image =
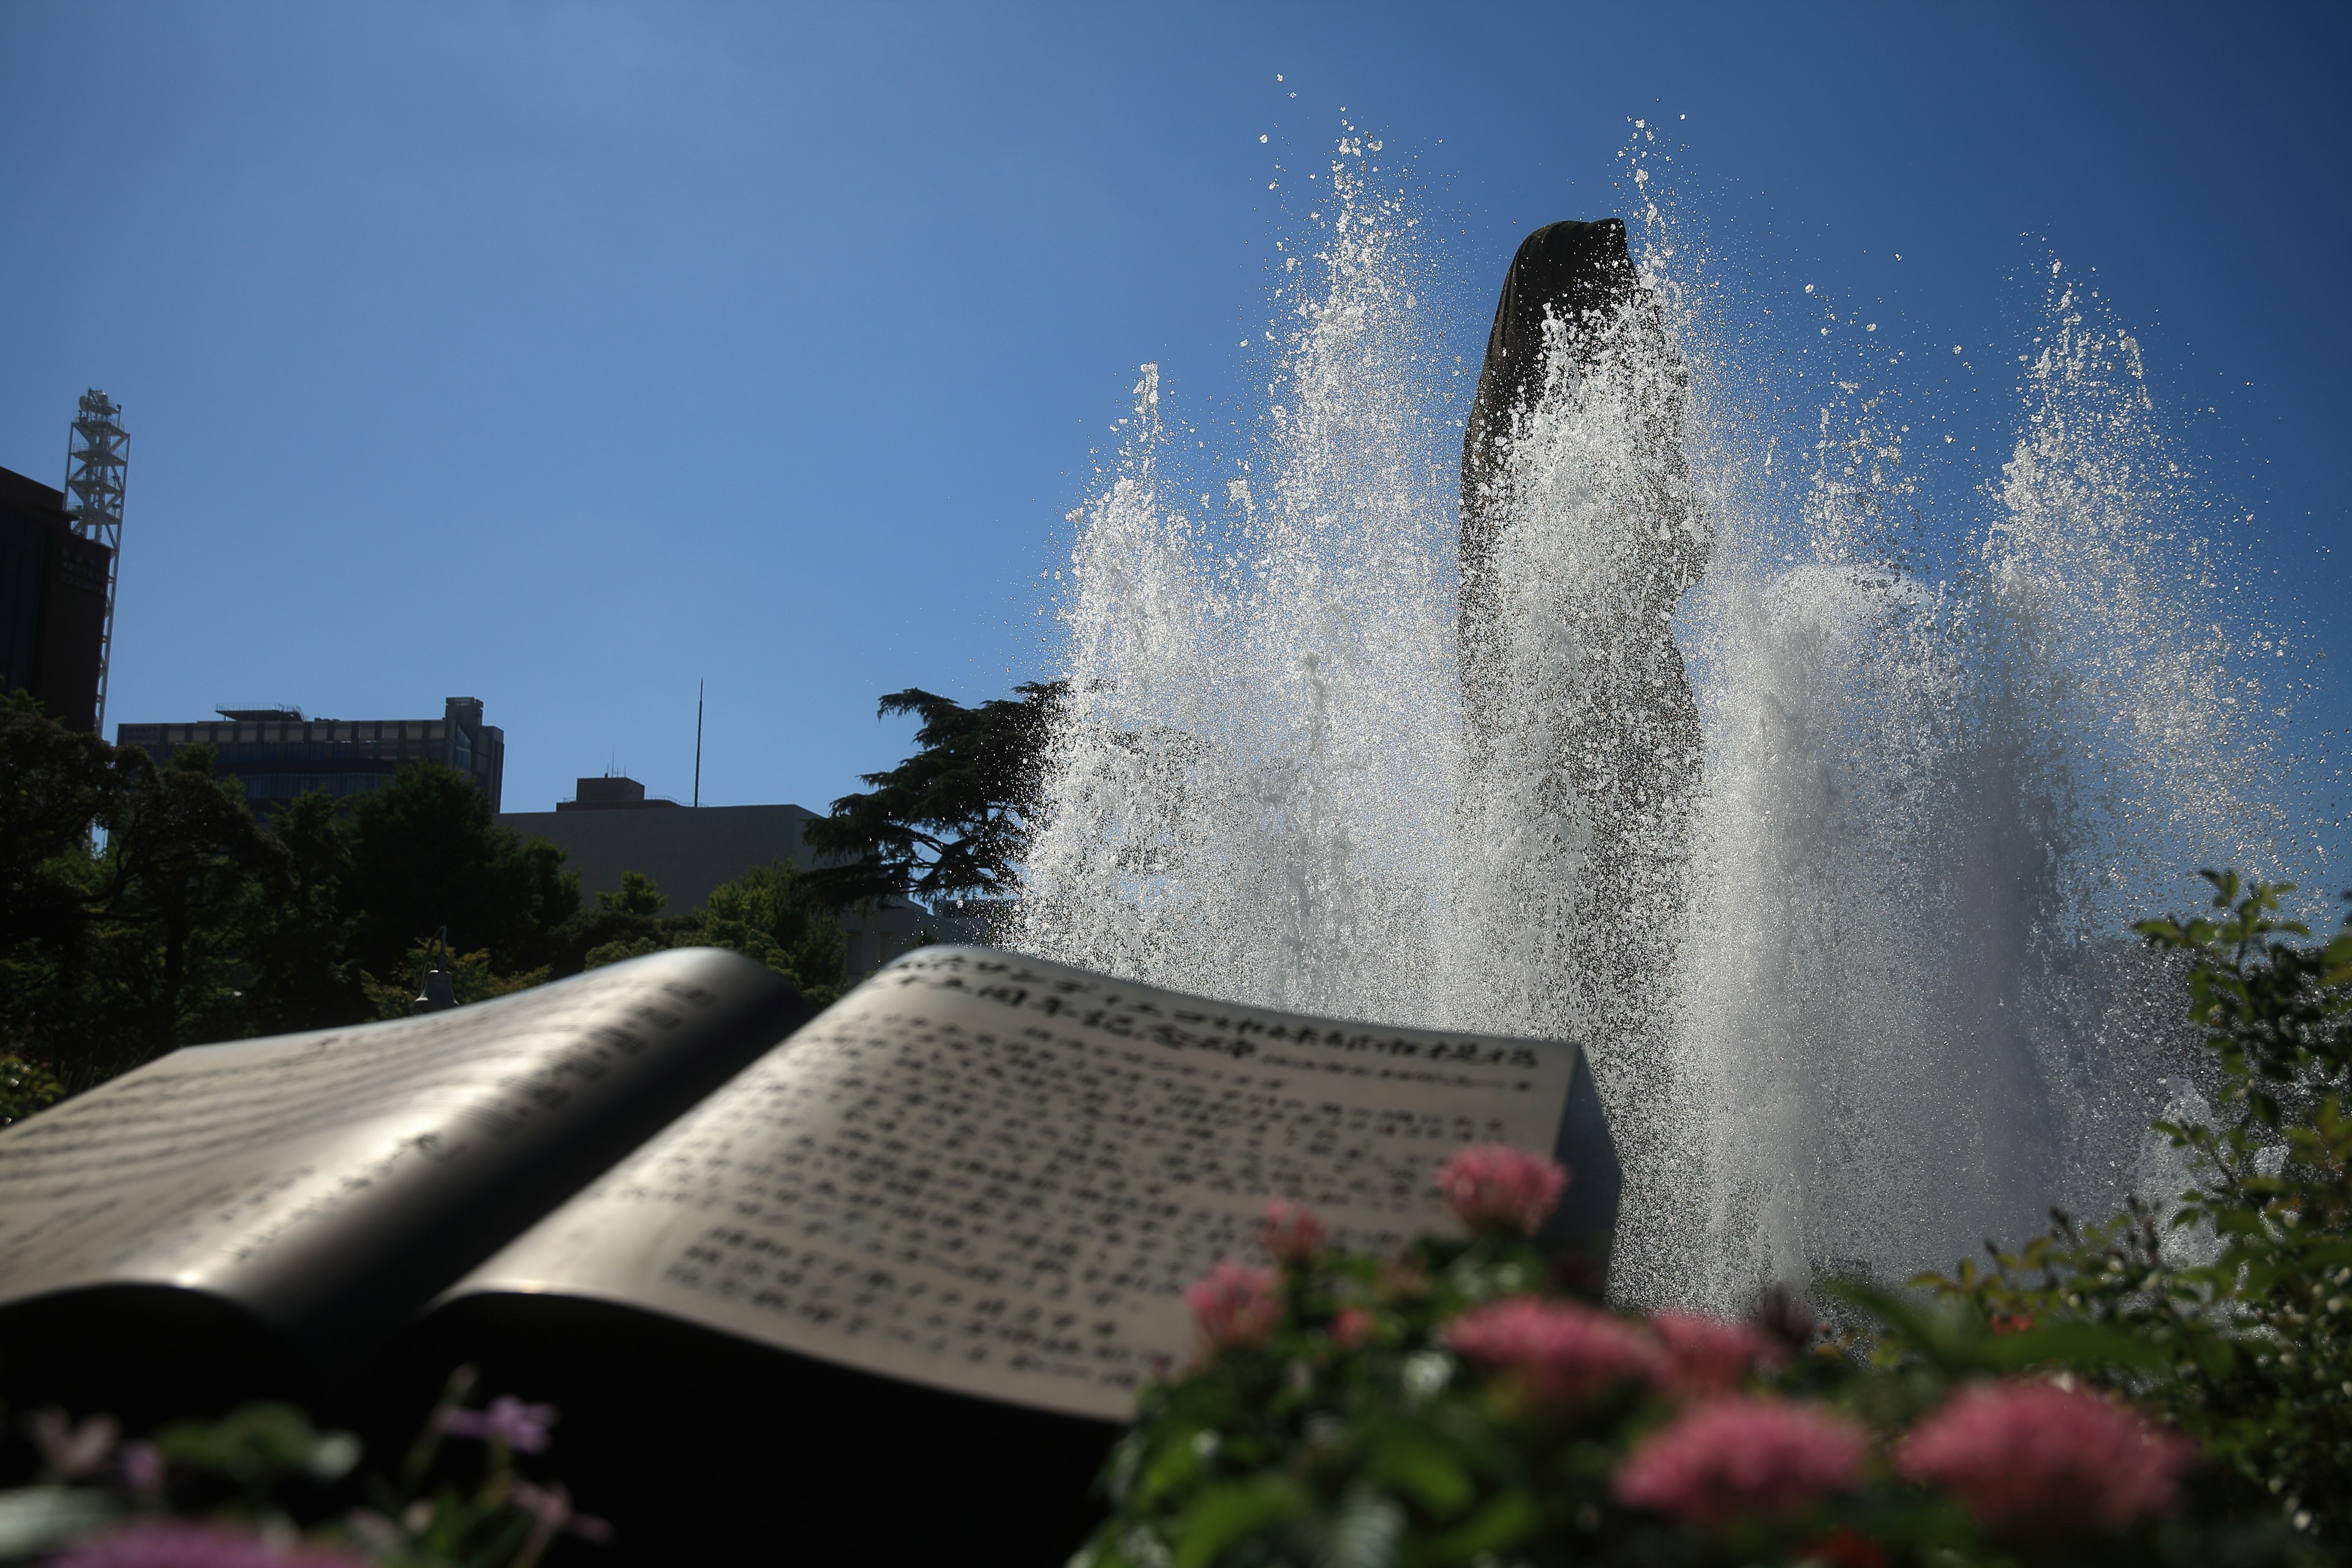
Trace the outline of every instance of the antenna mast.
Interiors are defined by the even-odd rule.
[[[697,739],[694,773],[693,805],[698,808],[699,799],[699,776],[701,762],[703,725],[703,698],[704,681],[698,680],[698,709]]]
[[[127,433],[119,423],[120,408],[94,387],[80,397],[79,416],[72,422],[66,487],[73,534],[102,543],[109,551],[96,713],[97,732],[102,739],[115,610],[127,463]]]

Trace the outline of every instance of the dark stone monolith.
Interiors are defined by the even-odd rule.
[[[1495,852],[1521,859],[1530,916],[1551,927],[1537,938],[1557,985],[1535,1015],[1598,1045],[1614,1036],[1622,1064],[1669,992],[1675,924],[1685,893],[1687,822],[1702,754],[1698,714],[1669,622],[1675,604],[1704,571],[1712,539],[1697,514],[1683,449],[1688,380],[1670,344],[1662,310],[1632,263],[1622,221],[1556,222],[1529,235],[1514,257],[1498,301],[1462,453],[1459,631],[1471,800]]]

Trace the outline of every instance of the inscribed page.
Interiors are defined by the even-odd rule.
[[[1255,1219],[1269,1194],[1308,1200],[1348,1246],[1381,1249],[1447,1223],[1431,1181],[1437,1163],[1464,1142],[1495,1141],[1549,1150],[1577,1065],[1572,1047],[1318,1020],[1201,1000],[983,949],[933,948],[908,955],[868,982],[480,1268],[454,1292],[549,1292],[622,1301],[799,1352],[943,1389],[1088,1416],[1124,1418],[1156,1360],[1183,1358],[1192,1347],[1180,1290],[1218,1257],[1249,1258]]]
[[[117,1284],[175,1285],[223,1296],[284,1325],[312,1305],[357,1288],[380,1294],[394,1272],[426,1273],[449,1239],[509,1212],[509,1225],[414,1288],[411,1310],[759,1054],[807,1011],[776,976],[738,954],[698,950],[656,955],[495,1001],[407,1020],[179,1050],[0,1135],[0,1304],[79,1288]]]

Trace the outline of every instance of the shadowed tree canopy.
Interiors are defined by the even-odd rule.
[[[0,704],[0,1048],[37,1056],[68,1087],[79,1088],[184,1044],[237,1033],[244,1007],[232,979],[260,910],[281,891],[285,879],[285,855],[256,825],[235,784],[214,778],[211,751],[193,747],[159,768],[144,752],[63,730],[19,693]],[[92,829],[105,832],[104,848],[90,846]]]
[[[25,691],[0,692],[0,952],[26,938],[60,930],[80,919],[86,892],[60,861],[82,845],[93,824],[110,819],[126,787],[123,769],[118,768],[112,750],[96,735],[72,731],[45,718],[39,703]]]
[[[344,904],[357,915],[350,952],[363,970],[382,976],[404,972],[411,944],[446,924],[455,952],[488,950],[500,973],[522,972],[548,962],[548,935],[579,909],[577,878],[562,870],[562,853],[543,840],[524,841],[499,825],[487,799],[465,774],[436,763],[404,767],[385,788],[355,797],[345,827]]]
[[[834,801],[829,816],[808,823],[805,838],[821,860],[808,879],[812,893],[833,908],[843,908],[891,896],[996,898],[1017,890],[1018,867],[1030,843],[1029,810],[1034,798],[1044,747],[1066,687],[1062,681],[1018,685],[1016,698],[987,700],[971,708],[917,688],[887,694],[879,702],[878,714],[910,713],[920,717],[917,753],[891,771],[863,776],[870,790]]]

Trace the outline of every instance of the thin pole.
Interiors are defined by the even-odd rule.
[[[703,681],[698,680],[698,708],[697,738],[694,775],[693,804],[698,809],[699,803],[699,779],[702,748],[703,719]]]

